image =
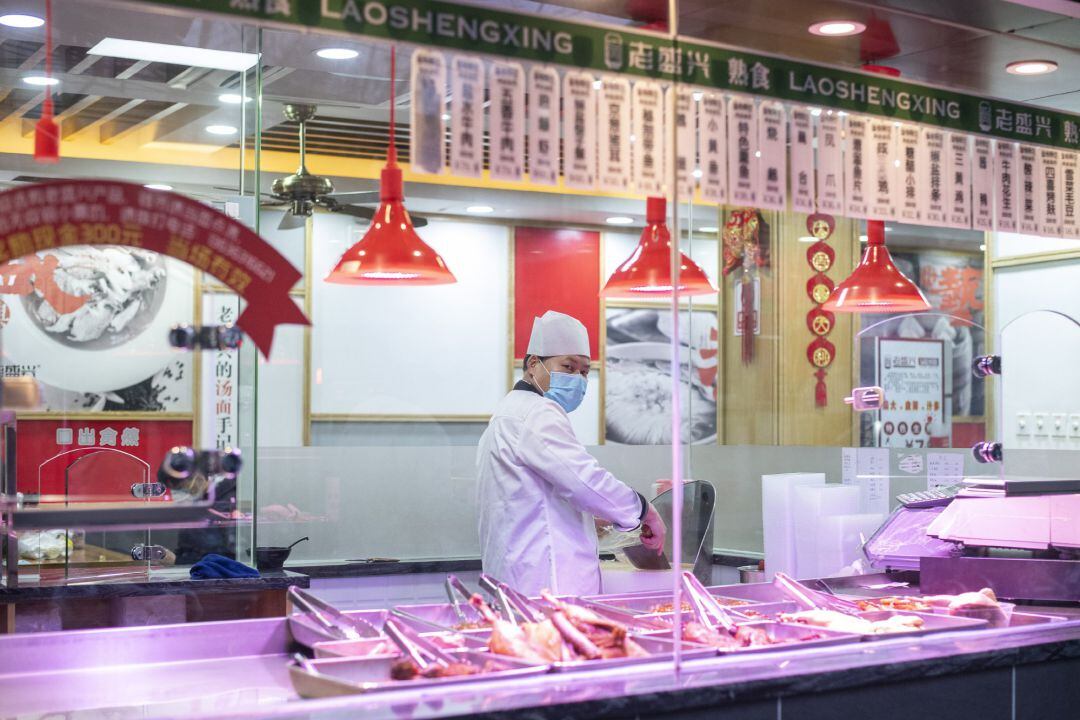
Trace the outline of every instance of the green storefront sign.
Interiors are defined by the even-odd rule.
[[[664,35],[560,20],[541,16],[428,0],[138,0],[147,3],[229,14],[255,21],[268,21],[348,32],[371,37],[629,75],[684,82],[698,86],[917,122],[1010,140],[1080,149],[1080,116],[961,93],[895,79],[773,57],[681,38],[674,40]]]

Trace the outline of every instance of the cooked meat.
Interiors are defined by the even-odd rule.
[[[829,610],[810,610],[793,613],[782,613],[779,617],[780,621],[809,625],[839,631],[865,635],[885,634],[908,631],[922,627],[924,623],[923,618],[913,615],[895,615],[879,621],[874,621]]]
[[[479,674],[480,669],[475,666],[463,663],[452,663],[445,665],[431,665],[420,673],[423,677],[431,679]]]
[[[545,664],[565,659],[566,654],[562,646],[561,635],[553,628],[531,627],[526,630],[527,624],[517,626],[497,616],[478,594],[470,597],[470,604],[477,609],[492,628],[492,632],[488,642],[489,650],[493,653],[515,657],[538,664]],[[535,625],[551,625],[550,620]],[[560,638],[557,645],[551,641],[556,637]]]
[[[609,658],[634,657],[645,657],[649,654],[628,635],[626,626],[618,622],[602,616],[593,611],[578,605],[563,602],[546,591],[541,591],[541,596],[556,609],[550,618],[568,644],[587,659],[598,657]]]
[[[391,680],[411,680],[418,676],[419,672],[419,667],[410,659],[406,658],[395,662],[391,665],[390,676]]]
[[[734,638],[739,641],[743,647],[756,647],[774,644],[774,642],[765,630],[759,626],[751,625],[740,625],[737,630]]]
[[[860,609],[865,611],[886,610],[909,611],[927,611],[931,609],[931,605],[924,599],[917,597],[894,596],[871,599],[862,599],[855,601]]]

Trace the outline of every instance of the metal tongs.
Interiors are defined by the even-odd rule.
[[[461,608],[461,600],[468,604],[472,594],[457,576],[452,574],[448,574],[445,580],[445,590],[453,610],[460,623],[468,623],[469,619]]]
[[[710,628],[719,627],[734,635],[738,628],[738,624],[732,614],[719,603],[690,571],[684,571],[682,577],[682,583],[692,609],[697,621]]]
[[[857,603],[818,590],[812,589],[781,572],[777,572],[774,577],[772,585],[789,597],[805,610],[825,609],[852,615],[856,614],[862,611]]]
[[[543,611],[535,602],[505,583],[483,573],[479,579],[480,586],[496,600],[502,610],[504,617],[510,622],[517,626],[518,622],[514,611],[526,622],[532,623],[541,621],[544,617]]]
[[[382,636],[379,629],[370,623],[360,618],[350,617],[331,605],[309,593],[295,587],[291,587],[288,592],[288,597],[293,604],[309,615],[332,637],[343,640],[357,640]]]
[[[434,665],[446,666],[455,662],[468,661],[464,654],[460,660],[406,626],[399,623],[391,617],[384,625],[386,633],[399,649],[422,670]]]

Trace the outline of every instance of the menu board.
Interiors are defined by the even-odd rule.
[[[598,119],[599,125],[597,134],[600,139],[598,165],[599,186],[601,190],[623,192],[629,189],[631,180],[630,135],[630,84],[626,79],[613,77],[604,77],[601,82],[599,97]]]
[[[489,134],[490,138],[489,153],[490,175],[493,180],[517,181],[523,178],[525,166],[525,71],[519,63],[496,62],[491,65],[490,85],[491,105],[491,116],[489,120]]]
[[[483,168],[483,152],[484,118],[483,107],[485,92],[484,62],[479,57],[455,56],[451,63],[451,121],[450,170],[452,174],[467,177],[481,177]]]
[[[732,203],[740,205],[756,205],[758,200],[757,179],[757,146],[756,107],[753,98],[731,97],[728,106],[729,174],[729,190]]]
[[[527,96],[528,107],[529,147],[528,155],[530,180],[534,183],[549,185],[556,185],[560,174],[559,161],[559,131],[560,81],[558,73],[554,69],[543,67],[532,67],[529,72],[529,86]]]
[[[791,202],[793,211],[804,213],[813,213],[815,209],[814,136],[814,128],[813,117],[810,110],[804,107],[793,107],[790,114],[790,146]]]
[[[664,190],[666,169],[665,162],[665,146],[663,90],[658,82],[639,82],[634,84],[632,94],[633,159],[634,183],[638,192],[648,195],[662,194]]]
[[[726,128],[727,120],[724,96],[717,93],[704,92],[700,104],[698,126],[698,144],[701,157],[701,196],[706,201],[723,204],[728,200],[727,152]]]
[[[567,187],[593,189],[596,184],[596,126],[597,104],[592,74],[570,71],[564,76],[563,83],[564,173]]]
[[[869,209],[868,194],[868,143],[869,124],[865,118],[852,116],[848,116],[846,122],[847,143],[845,158],[845,214],[852,218],[867,218]]]
[[[841,141],[842,135],[840,117],[829,110],[820,116],[818,131],[817,204],[818,210],[823,213],[840,214],[844,213],[844,190],[845,186],[843,153]]]
[[[934,339],[924,340],[877,338],[876,342],[877,368],[877,385],[883,388],[885,397],[882,409],[878,411],[877,442],[878,447],[930,447],[933,438],[949,438],[949,421],[945,405],[945,362],[943,341]]]

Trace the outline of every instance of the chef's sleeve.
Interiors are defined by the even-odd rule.
[[[577,439],[566,415],[554,408],[538,408],[535,412],[541,414],[533,418],[523,433],[518,451],[522,462],[550,484],[558,495],[580,510],[613,523],[618,530],[628,532],[640,527],[649,506],[643,497],[602,467]]]

